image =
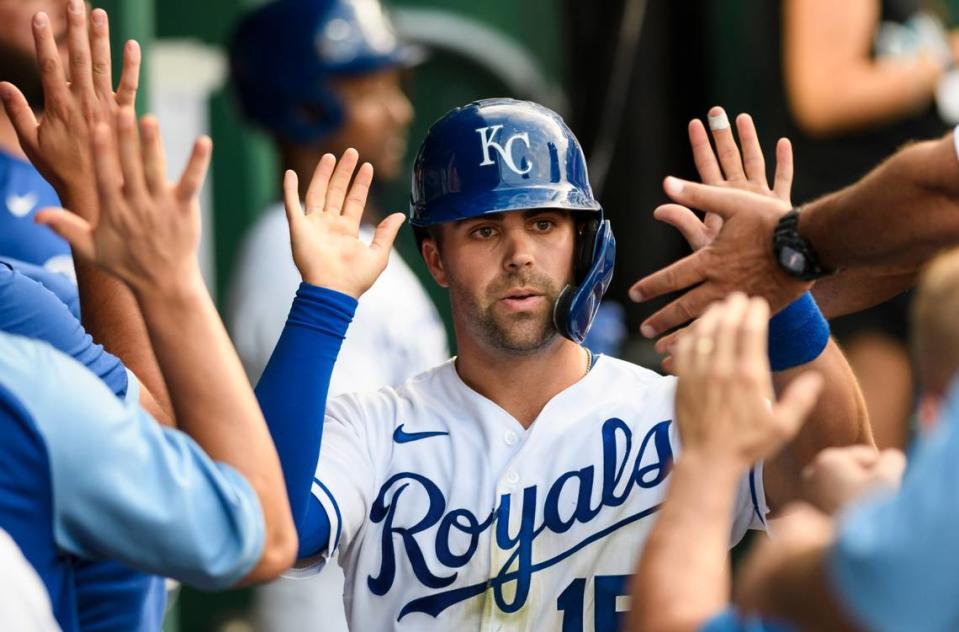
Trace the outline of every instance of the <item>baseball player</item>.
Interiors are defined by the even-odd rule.
[[[400,175],[413,108],[400,87],[400,74],[417,59],[417,51],[397,39],[390,21],[377,0],[283,0],[271,2],[251,12],[242,20],[231,46],[232,73],[237,95],[247,118],[271,135],[284,168],[294,170],[305,184],[326,152],[339,154],[352,145],[371,161],[379,178],[392,181]],[[382,275],[361,301],[332,377],[331,392],[370,390],[396,384],[449,358],[445,330],[433,304],[421,284],[397,251],[393,251]],[[252,227],[241,248],[230,289],[227,318],[235,345],[252,380],[259,378],[281,333],[301,276],[291,259],[287,224],[282,202],[271,205]],[[347,630],[342,606],[343,576],[337,565],[332,565],[310,581],[281,580],[256,590],[255,612],[258,625],[276,632],[301,629],[302,621],[322,617],[326,631]],[[368,242],[373,236],[373,225],[362,224],[360,236]],[[367,222],[378,214],[375,209],[368,209]]]
[[[449,291],[459,355],[395,388],[340,396],[329,402],[312,388],[329,370],[358,298],[377,276],[376,256],[388,247],[397,217],[386,218],[368,250],[355,236],[372,171],[364,165],[346,193],[358,156],[348,151],[335,169],[332,160],[321,162],[301,212],[295,175],[287,173],[285,187],[294,259],[303,277],[285,329],[256,390],[282,460],[300,540],[300,573],[314,572],[335,555],[346,572],[346,609],[353,630],[411,629],[613,630],[627,605],[628,576],[663,496],[672,463],[681,450],[673,423],[674,379],[607,356],[594,356],[580,345],[613,271],[615,243],[609,222],[592,194],[580,145],[559,116],[538,104],[493,98],[453,110],[431,126],[415,160],[410,216],[432,277]],[[735,544],[747,529],[764,527],[768,506],[785,502],[799,470],[824,445],[871,441],[853,378],[813,303],[800,299],[772,326],[780,352],[773,353],[776,385],[781,388],[800,371],[815,367],[829,384],[813,419],[781,458],[755,464],[739,483],[730,542]]]

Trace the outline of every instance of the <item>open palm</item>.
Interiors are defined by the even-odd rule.
[[[316,168],[305,198],[305,210],[300,202],[298,180],[294,171],[287,171],[284,180],[284,195],[294,261],[306,283],[342,292],[358,299],[375,281],[385,268],[396,235],[404,220],[403,213],[394,213],[380,223],[369,246],[359,238],[359,229],[373,175],[373,167],[365,162],[352,179],[358,160],[358,153],[352,148],[345,151],[338,164],[333,154],[325,154]]]

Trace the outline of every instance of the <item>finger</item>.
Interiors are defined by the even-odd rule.
[[[135,114],[132,108],[121,108],[116,114],[117,147],[123,181],[124,190],[128,195],[138,198],[145,195],[147,190],[144,178],[142,156]]]
[[[123,66],[116,94],[117,105],[121,107],[133,107],[135,104],[139,85],[142,53],[138,43],[134,40],[129,40],[124,47],[124,53]]]
[[[59,54],[50,23],[49,16],[43,12],[38,12],[34,18],[33,23],[33,29],[37,61],[40,72],[44,95],[44,99],[47,112],[63,112],[69,102],[69,96],[64,69]]]
[[[693,331],[689,328],[685,328],[678,336],[672,357],[671,368],[677,376],[687,375],[692,367],[692,359],[693,345],[695,338]],[[666,365],[666,359],[663,360],[664,369]]]
[[[0,86],[0,97],[3,103],[4,109],[14,128],[21,146],[27,154],[32,154],[38,149],[37,129],[38,123],[34,113],[21,91],[11,83],[3,82]]]
[[[90,35],[87,24],[86,6],[83,0],[67,0],[67,42],[69,53],[70,81],[71,88],[77,93],[93,96],[93,82],[91,68]]]
[[[639,302],[650,300],[659,296],[683,289],[706,280],[701,268],[702,251],[697,251],[642,279],[630,287],[629,294],[632,301]]]
[[[745,206],[754,208],[758,205],[765,204],[770,204],[771,200],[758,194],[738,189],[705,185],[670,176],[664,179],[663,187],[668,196],[675,202],[682,205],[709,213],[714,213],[723,219],[727,219],[734,215]],[[775,201],[777,208],[780,202]]]
[[[406,218],[405,214],[401,213],[393,213],[382,221],[377,226],[370,248],[382,254],[384,261],[389,255],[396,237]]]
[[[109,37],[109,25],[107,13],[102,9],[93,9],[90,18],[91,24],[90,35],[91,63],[93,84],[98,96],[103,100],[113,96],[111,51]]]
[[[769,373],[767,348],[768,344],[768,324],[770,313],[768,302],[760,297],[755,297],[749,300],[749,307],[744,317],[743,326],[739,343],[743,359],[760,363],[761,366],[764,362],[764,372]]]
[[[326,199],[323,208],[325,212],[335,215],[340,214],[344,204],[344,200],[358,160],[358,152],[352,148],[348,148],[340,159],[330,179],[326,194]]]
[[[679,375],[679,371],[678,366],[674,357],[672,356],[667,356],[662,359],[661,365],[664,372],[671,375]]]
[[[818,399],[823,386],[823,379],[820,373],[813,371],[807,371],[799,376],[789,384],[780,400],[772,408],[783,439],[787,440],[795,436]]]
[[[213,144],[211,139],[205,135],[201,135],[194,143],[191,154],[178,182],[176,189],[177,197],[183,201],[189,201],[197,195],[202,187],[206,177],[212,156]]]
[[[304,215],[303,209],[300,202],[298,178],[296,172],[292,170],[286,170],[283,181],[284,200],[287,219],[290,227]]]
[[[706,213],[703,221],[707,231],[707,234],[716,236],[723,225],[723,218],[715,213]]]
[[[343,209],[343,215],[352,219],[359,224],[361,218],[366,204],[373,177],[374,170],[372,165],[366,161],[359,169],[352,185],[346,198]]]
[[[904,453],[900,450],[892,448],[882,450],[875,468],[882,473],[884,478],[890,482],[896,483],[900,482],[907,463]]]
[[[694,338],[691,362],[692,367],[701,372],[711,365],[720,370],[731,366],[731,359],[723,356],[729,355],[729,351],[723,348],[730,345],[723,339],[729,337],[723,332],[727,328],[725,324],[731,307],[727,300],[720,303],[712,303],[692,329]]]
[[[680,232],[694,251],[703,248],[708,242],[707,227],[694,212],[683,206],[675,204],[665,204],[655,209],[654,218],[672,226]]]
[[[752,117],[747,114],[740,114],[736,120],[738,135],[743,157],[742,161],[747,179],[756,185],[768,188],[767,183],[764,158],[756,129]]]
[[[113,146],[113,138],[110,126],[105,123],[100,123],[94,129],[92,140],[94,168],[101,210],[106,215],[122,207],[121,190],[120,167],[118,163],[117,154]]]
[[[773,191],[777,197],[789,203],[791,198],[791,187],[793,179],[794,168],[792,146],[788,138],[782,138],[777,142],[776,151],[776,166]]]
[[[307,191],[305,199],[306,203],[306,212],[322,211],[324,207],[326,198],[326,193],[330,179],[336,165],[336,159],[334,155],[329,153],[323,155],[317,165]]]
[[[143,117],[140,122],[140,128],[143,162],[146,184],[151,193],[157,194],[167,189],[166,162],[162,142],[156,117],[149,115]]]
[[[726,180],[736,182],[741,182],[746,180],[739,149],[736,144],[728,118],[724,110],[719,107],[713,107],[708,113],[708,121],[716,147],[716,153]]]
[[[698,119],[693,119],[688,125],[688,133],[694,161],[698,173],[702,182],[706,184],[721,184],[724,180],[722,173],[703,123]]]
[[[688,331],[689,327],[684,327],[662,337],[656,341],[654,348],[657,353],[663,355],[675,353],[673,352],[680,338]]]
[[[721,314],[716,325],[715,342],[715,350],[713,354],[712,363],[715,369],[722,375],[730,373],[734,368],[739,360],[736,356],[741,332],[745,323],[745,317],[750,304],[745,294],[741,292],[734,292],[729,295],[723,303]]]
[[[723,298],[723,293],[720,289],[709,284],[704,284],[689,291],[649,317],[642,325],[640,329],[642,335],[648,338],[652,338],[662,333],[684,324],[700,316],[711,303]]]
[[[71,212],[57,208],[47,208],[38,212],[35,217],[35,222],[50,228],[69,243],[74,253],[87,260],[93,260],[95,256],[95,250],[92,227],[86,220]]]

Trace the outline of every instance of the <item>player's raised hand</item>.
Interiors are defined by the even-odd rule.
[[[97,264],[122,279],[137,293],[175,291],[184,284],[200,281],[198,260],[196,255],[200,234],[200,212],[197,194],[203,182],[210,160],[212,144],[208,136],[198,139],[181,177],[177,183],[168,183],[160,133],[155,118],[145,116],[138,127],[132,107],[123,107],[115,115],[116,138],[109,124],[100,123],[94,128],[92,157],[101,214],[96,224],[63,210],[42,210],[36,220],[47,225],[69,241],[75,253]]]
[[[0,83],[0,98],[17,134],[21,146],[32,163],[56,189],[65,204],[72,205],[77,199],[83,202],[70,209],[94,220],[96,193],[91,137],[96,124],[113,125],[118,107],[133,107],[138,87],[141,56],[137,43],[129,40],[125,47],[122,73],[117,90],[113,89],[108,17],[105,11],[96,8],[88,17],[84,0],[66,0],[67,4],[67,37],[69,64],[64,63],[60,56],[49,16],[41,11],[33,19],[33,32],[44,95],[45,109],[39,121],[18,88],[9,83]]]
[[[750,299],[737,291],[720,303],[712,305],[700,320],[681,337],[675,353],[675,366],[678,377],[676,396],[676,418],[684,450],[710,458],[733,460],[743,467],[774,454],[798,432],[806,416],[811,410],[822,387],[822,377],[814,372],[806,373],[792,382],[782,398],[775,403],[766,348],[769,313],[768,304],[761,298]]]
[[[393,242],[405,218],[402,213],[393,213],[378,225],[372,243],[368,245],[359,238],[359,229],[373,175],[373,166],[365,162],[352,178],[358,162],[358,153],[350,147],[343,155],[338,163],[332,154],[324,155],[317,166],[306,195],[305,210],[300,202],[298,180],[295,172],[287,170],[284,180],[284,195],[294,260],[305,282],[341,292],[357,298],[371,286],[386,267]]]

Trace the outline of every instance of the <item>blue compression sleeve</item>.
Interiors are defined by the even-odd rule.
[[[329,532],[329,520],[323,521],[322,511],[308,510],[312,485],[320,450],[328,390],[334,364],[357,305],[357,300],[342,293],[302,283],[294,300],[286,325],[255,390],[280,458],[292,513],[301,542],[301,552],[308,551],[307,542],[325,542],[329,536],[317,538],[316,530],[324,524]]]

